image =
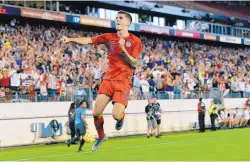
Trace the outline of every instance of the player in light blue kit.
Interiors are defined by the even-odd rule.
[[[78,152],[82,152],[82,148],[85,142],[85,140],[83,138],[86,133],[86,130],[88,126],[86,120],[85,121],[86,115],[86,109],[87,105],[86,101],[81,101],[80,103],[80,107],[76,109],[76,110],[72,116],[75,120],[75,129],[76,137],[72,138],[67,141],[68,147],[70,147],[70,144],[75,143],[75,141],[81,140],[80,141],[80,145],[78,151]]]

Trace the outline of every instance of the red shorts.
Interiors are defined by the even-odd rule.
[[[127,107],[130,94],[130,82],[126,80],[103,80],[101,84],[99,89],[98,94],[104,94],[111,97],[112,98],[112,102],[114,103],[116,102],[121,104]]]

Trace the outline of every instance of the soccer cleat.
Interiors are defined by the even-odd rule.
[[[78,149],[77,153],[78,152],[83,152],[83,150],[82,149]]]
[[[121,129],[123,126],[123,120],[120,120],[116,122],[115,129],[117,130],[121,130]]]
[[[96,142],[92,147],[92,152],[97,151],[97,150],[101,145],[102,143],[108,140],[108,136],[106,134],[103,139],[97,139]]]
[[[71,141],[70,139],[66,141],[66,143],[68,146],[69,147],[70,147]]]

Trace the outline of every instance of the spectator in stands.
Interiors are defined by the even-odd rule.
[[[243,127],[247,126],[248,122],[250,118],[250,115],[249,106],[247,106],[244,111],[244,116],[241,121],[240,126]]]
[[[155,95],[156,90],[155,86],[155,82],[153,76],[151,76],[153,75],[149,76],[149,78],[148,82],[150,87],[149,88],[149,93],[153,95]]]
[[[235,114],[232,109],[228,109],[227,112],[228,124],[228,128],[234,128],[235,125],[234,122],[235,124],[234,117]]]
[[[219,119],[220,117],[220,122],[223,123],[223,127],[222,128],[226,129],[229,123],[229,121],[227,113],[225,109],[226,108],[222,108],[222,109],[218,111]]]
[[[142,89],[143,97],[144,99],[148,99],[150,96],[149,92],[150,88],[150,86],[148,82],[149,81],[147,81],[145,76],[141,76],[141,81],[140,82]]]
[[[140,74],[138,71],[135,76],[134,74],[133,83],[133,94],[138,97],[142,97],[141,96],[141,87]],[[140,98],[136,98],[138,99]]]
[[[18,91],[21,84],[21,71],[17,69],[19,68],[17,66],[11,70],[10,75],[10,89],[14,91]]]
[[[242,114],[238,108],[237,106],[234,113],[234,125],[237,127],[239,127],[241,120]]]
[[[11,89],[10,93],[15,92],[29,93],[29,86],[33,84],[38,95],[41,88],[43,94],[49,93],[49,96],[66,94],[69,99],[79,81],[82,87],[92,87],[96,81],[101,81],[101,77],[107,69],[107,50],[105,46],[101,45],[96,46],[88,45],[84,46],[72,44],[67,45],[61,44],[59,40],[62,35],[66,35],[70,37],[77,37],[85,35],[93,36],[97,33],[77,30],[71,30],[64,27],[60,28],[27,25],[23,26],[19,25],[15,19],[15,26],[9,26],[7,25],[0,29],[0,86],[7,87]],[[234,97],[245,97],[250,96],[249,68],[250,66],[248,49],[219,48],[214,46],[182,41],[173,41],[157,39],[151,39],[143,35],[141,37],[144,47],[141,66],[137,70],[134,79],[132,92],[133,94],[132,98],[137,99],[141,97],[141,75],[149,83],[149,90],[145,91],[151,94],[154,90],[154,86],[158,91],[167,91],[170,98],[193,98],[197,96],[203,96],[213,88],[218,88],[223,91]],[[60,81],[61,88],[61,93],[57,85]],[[44,81],[43,85],[40,83]]]
[[[0,86],[2,87],[9,88],[10,86],[10,80],[9,69],[4,68],[1,73],[0,78]]]

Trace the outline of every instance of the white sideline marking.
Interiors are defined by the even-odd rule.
[[[190,142],[201,141],[215,139],[222,139],[227,138],[235,136],[233,135],[231,136],[217,136],[206,138],[194,139],[190,140],[174,141],[170,142],[166,142],[154,144],[141,145],[137,146],[122,147],[120,148],[106,149],[98,151],[95,152],[106,152],[120,150],[132,149],[137,148],[141,148],[155,146],[164,145],[173,144],[186,143]],[[76,153],[62,154],[46,156],[36,157],[25,158],[16,160],[11,160],[7,162],[27,161],[41,159],[49,158],[62,157],[75,155],[86,154],[93,153],[92,151],[88,151],[86,152],[80,153]],[[249,135],[250,133],[246,133],[239,135],[239,134],[236,136],[242,136]]]

